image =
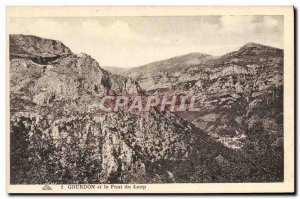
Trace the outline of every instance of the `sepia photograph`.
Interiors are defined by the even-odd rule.
[[[294,15],[293,7],[7,7],[7,192],[12,193],[277,193],[294,193]]]

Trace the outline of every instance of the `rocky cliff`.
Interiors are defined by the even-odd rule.
[[[58,41],[23,35],[10,35],[10,151],[11,169],[10,178],[12,184],[55,184],[68,183],[128,183],[223,182],[274,181],[280,180],[280,176],[269,175],[268,171],[256,165],[254,161],[244,156],[238,152],[230,149],[217,142],[193,124],[170,112],[159,112],[154,109],[147,113],[141,114],[120,111],[107,113],[99,111],[95,102],[102,96],[108,94],[129,94],[133,95],[144,94],[137,81],[131,78],[114,75],[101,68],[95,59],[85,54],[74,54],[65,45]]]

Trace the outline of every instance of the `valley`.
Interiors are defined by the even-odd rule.
[[[152,63],[125,71],[121,74],[108,68],[103,69],[96,60],[86,53],[75,54],[61,42],[29,35],[10,35],[9,42],[10,68],[9,72],[10,86],[10,151],[11,171],[10,176],[11,184],[82,184],[169,183],[258,182],[283,182],[283,50],[249,42],[237,51],[219,57],[198,53],[194,53]],[[134,96],[145,95],[173,95],[196,96],[200,99],[196,105],[201,111],[191,112],[187,111],[179,112],[162,111],[152,108],[143,114],[123,111],[113,112],[104,112],[99,110],[94,102],[107,95],[117,96],[122,95]]]

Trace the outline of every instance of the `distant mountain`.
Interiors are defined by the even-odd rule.
[[[190,66],[202,64],[212,56],[204,54],[198,53],[189,53],[191,54],[181,55],[183,56],[178,56],[168,59],[151,63],[131,69],[129,73],[133,72],[134,73],[129,75],[135,77],[141,77],[141,73],[151,74],[155,72],[162,72],[160,73],[167,72],[175,72],[179,70],[182,70]]]
[[[141,89],[137,81],[130,78],[114,75],[100,67],[96,60],[85,54],[74,54],[65,45],[58,41],[23,35],[10,35],[10,143],[10,178],[12,184],[37,184],[136,183],[220,182],[279,181],[280,177],[268,174],[268,170],[255,164],[253,160],[236,151],[230,149],[215,141],[208,135],[191,123],[170,112],[160,112],[153,109],[149,112],[141,114],[120,111],[116,112],[103,112],[97,109],[97,100],[106,95],[144,95],[145,90]],[[206,56],[195,56],[199,59]]]
[[[134,78],[141,79],[145,76],[149,76],[150,74],[157,73],[172,72],[176,72],[180,70],[184,70],[191,66],[198,65],[205,62],[206,61],[213,58],[211,55],[204,54],[200,53],[189,53],[189,54],[178,56],[171,58],[159,61],[154,62],[144,65],[138,67],[126,68],[116,67],[112,66],[102,67],[105,69],[113,73],[114,74],[116,74],[124,76],[129,76]]]
[[[177,112],[178,115],[203,130],[215,140],[230,148],[234,148],[239,150],[256,160],[256,164],[260,165],[270,172],[270,175],[281,180],[283,172],[283,69],[284,53],[282,49],[272,47],[254,43],[247,43],[238,50],[218,57],[199,54],[192,54],[175,57],[167,60],[159,61],[138,67],[134,68],[127,72],[127,76],[135,78],[139,83],[141,87],[149,93],[154,93],[160,95],[194,95],[198,96],[198,102],[199,112]]]
[[[275,48],[270,46],[266,46],[264,45],[251,42],[250,42],[241,47],[239,50],[231,53],[226,54],[220,58],[235,58],[233,57],[240,58],[242,57],[247,58],[258,56],[263,57],[274,57],[283,56],[283,50],[281,49]]]
[[[140,85],[146,90],[163,89],[171,86],[175,82],[181,82],[179,75],[187,71],[192,71],[194,67],[202,64],[209,60],[213,59],[214,57],[206,54],[196,53],[192,53],[180,56],[179,56],[164,60],[151,63],[142,66],[126,69],[128,70],[121,70],[121,74],[118,70],[106,68],[111,72],[115,74],[119,74],[123,76],[127,76],[138,80]],[[171,80],[167,74],[172,74]],[[185,78],[190,78],[188,77],[182,77]]]
[[[127,75],[123,75],[128,73],[127,72],[132,68],[114,67],[116,66],[114,66],[103,66],[102,68],[114,74],[122,76],[126,76]]]

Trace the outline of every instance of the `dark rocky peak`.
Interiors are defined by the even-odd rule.
[[[263,57],[283,57],[283,50],[278,48],[273,47],[260,44],[252,42],[248,42],[250,43],[247,43],[236,51],[229,53],[226,54],[220,57],[221,61],[222,59],[233,58],[254,58],[258,56]]]
[[[61,42],[60,41],[42,38],[36,36],[30,35],[15,34],[11,34],[10,36],[9,34],[9,44],[10,60],[14,59],[15,58],[27,58],[32,59],[35,63],[44,64],[45,64],[58,58],[65,55],[70,54],[73,52]]]
[[[278,48],[273,47],[260,44],[252,42],[248,42],[237,51],[229,54],[232,54],[236,56],[267,56],[271,57],[278,56],[282,56],[283,54],[283,50]]]
[[[248,42],[250,43],[247,43],[243,46],[240,48],[240,50],[245,49],[252,49],[267,50],[282,50],[274,47],[269,46],[256,43],[252,42]]]
[[[269,47],[267,46],[253,42],[249,42],[247,43],[243,46],[240,48],[262,48]]]

